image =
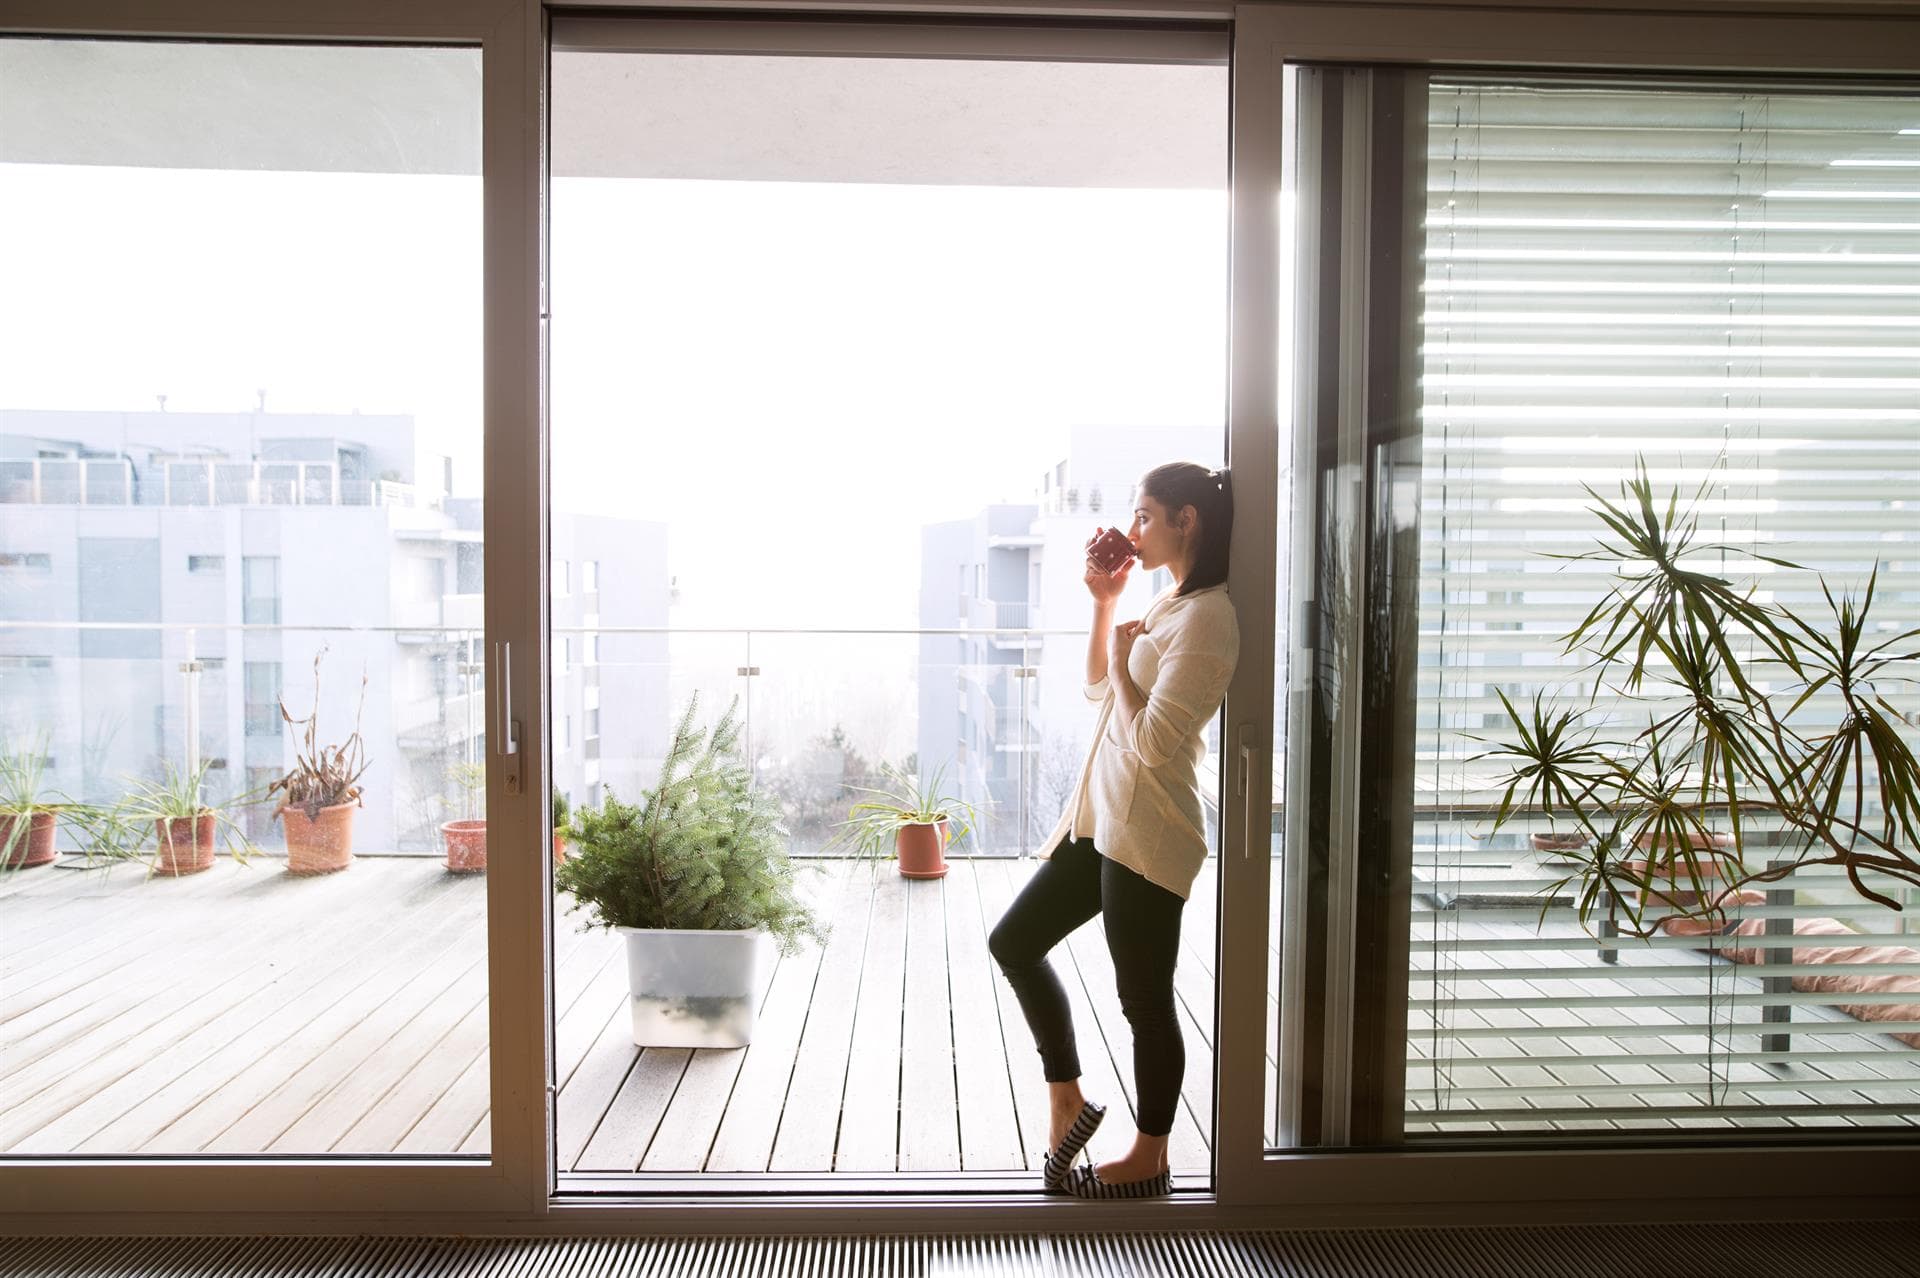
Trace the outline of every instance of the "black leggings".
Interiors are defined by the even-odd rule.
[[[1098,853],[1091,839],[1067,839],[1041,865],[992,931],[989,947],[1016,994],[1037,1043],[1047,1082],[1076,1080],[1080,1073],[1068,998],[1046,955],[1056,944],[1096,914],[1101,914],[1122,1010],[1132,1028],[1138,1129],[1147,1136],[1167,1136],[1173,1126],[1184,1069],[1184,1045],[1174,1001],[1174,978],[1183,898]]]

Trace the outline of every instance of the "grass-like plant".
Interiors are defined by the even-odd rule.
[[[1877,563],[1857,596],[1819,581],[1825,613],[1806,616],[1702,566],[1704,560],[1740,557],[1805,572],[1793,562],[1701,538],[1698,509],[1706,483],[1683,508],[1677,490],[1658,500],[1642,457],[1614,501],[1587,487],[1605,531],[1594,550],[1556,558],[1607,563],[1613,569],[1613,586],[1565,638],[1566,651],[1587,656],[1571,699],[1537,695],[1523,709],[1498,692],[1515,735],[1481,757],[1511,759],[1493,829],[1533,811],[1586,836],[1572,872],[1555,887],[1574,885],[1581,919],[1610,908],[1630,935],[1649,936],[1675,915],[1718,923],[1733,892],[1818,864],[1841,867],[1859,897],[1896,910],[1892,884],[1920,885],[1920,765],[1901,730],[1907,721],[1887,696],[1914,678],[1919,632],[1874,623]],[[1597,706],[1604,699],[1629,707],[1634,724]]]
[[[940,767],[925,782],[890,763],[881,765],[886,784],[879,787],[855,787],[855,792],[870,797],[852,805],[835,841],[858,857],[880,860],[894,856],[898,831],[910,825],[948,824],[947,845],[958,844],[978,823],[978,814],[970,803],[945,793],[945,769]]]
[[[166,836],[158,823],[196,818],[209,813],[214,817],[215,835],[237,863],[246,864],[253,853],[259,852],[230,814],[232,809],[266,797],[266,789],[254,796],[242,796],[224,805],[210,805],[203,801],[204,783],[211,761],[203,760],[194,769],[183,771],[167,761],[162,779],[132,778],[120,803],[102,817],[112,829],[123,832],[122,838],[131,838],[134,854],[148,837],[155,841],[149,869],[157,869]]]
[[[363,799],[359,781],[368,766],[361,729],[368,677],[363,673],[353,732],[339,745],[320,746],[318,739],[321,665],[327,650],[323,645],[314,658],[315,689],[312,713],[296,720],[286,708],[283,696],[278,703],[284,723],[303,729],[302,746],[290,771],[268,785],[265,796],[282,795],[284,807],[300,807],[309,820],[316,820],[321,809]]]
[[[620,801],[610,787],[600,807],[580,806],[565,832],[574,853],[554,870],[555,888],[576,898],[571,909],[590,908],[593,926],[699,930],[764,929],[784,953],[796,953],[804,937],[824,940],[824,928],[798,895],[798,870],[788,855],[787,836],[772,798],[756,789],[739,751],[740,728],[734,703],[709,731],[697,725],[698,697],[690,699],[676,729],[657,783],[637,805]]]

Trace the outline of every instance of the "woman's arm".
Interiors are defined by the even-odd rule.
[[[1143,696],[1130,678],[1114,677],[1117,703],[1134,748],[1142,762],[1153,768],[1165,764],[1219,707],[1238,657],[1237,624],[1230,608],[1212,611],[1212,616],[1189,618],[1174,631],[1159,654],[1158,672],[1151,696]],[[1119,654],[1124,626],[1115,629],[1116,660],[1124,661]],[[1129,651],[1133,640],[1129,635],[1124,642]]]
[[[1090,687],[1100,684],[1109,675],[1109,648],[1111,641],[1112,618],[1115,608],[1115,600],[1096,598],[1093,619],[1090,630],[1086,661],[1086,684]]]

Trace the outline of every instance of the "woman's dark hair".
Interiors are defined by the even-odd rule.
[[[1144,475],[1139,486],[1142,494],[1153,498],[1171,514],[1191,505],[1199,516],[1199,538],[1192,569],[1177,591],[1180,596],[1227,581],[1233,506],[1229,471],[1224,468],[1215,471],[1191,462],[1173,462],[1156,467]]]

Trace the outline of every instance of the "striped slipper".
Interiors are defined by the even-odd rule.
[[[1049,1152],[1043,1166],[1043,1185],[1050,1190],[1058,1189],[1066,1181],[1075,1161],[1104,1118],[1105,1106],[1092,1102],[1086,1102],[1067,1133],[1058,1146]]]
[[[1096,1169],[1090,1166],[1073,1168],[1061,1186],[1061,1191],[1076,1198],[1089,1199],[1122,1199],[1164,1197],[1170,1195],[1172,1186],[1170,1171],[1164,1171],[1146,1180],[1119,1184],[1108,1184],[1099,1179]]]

